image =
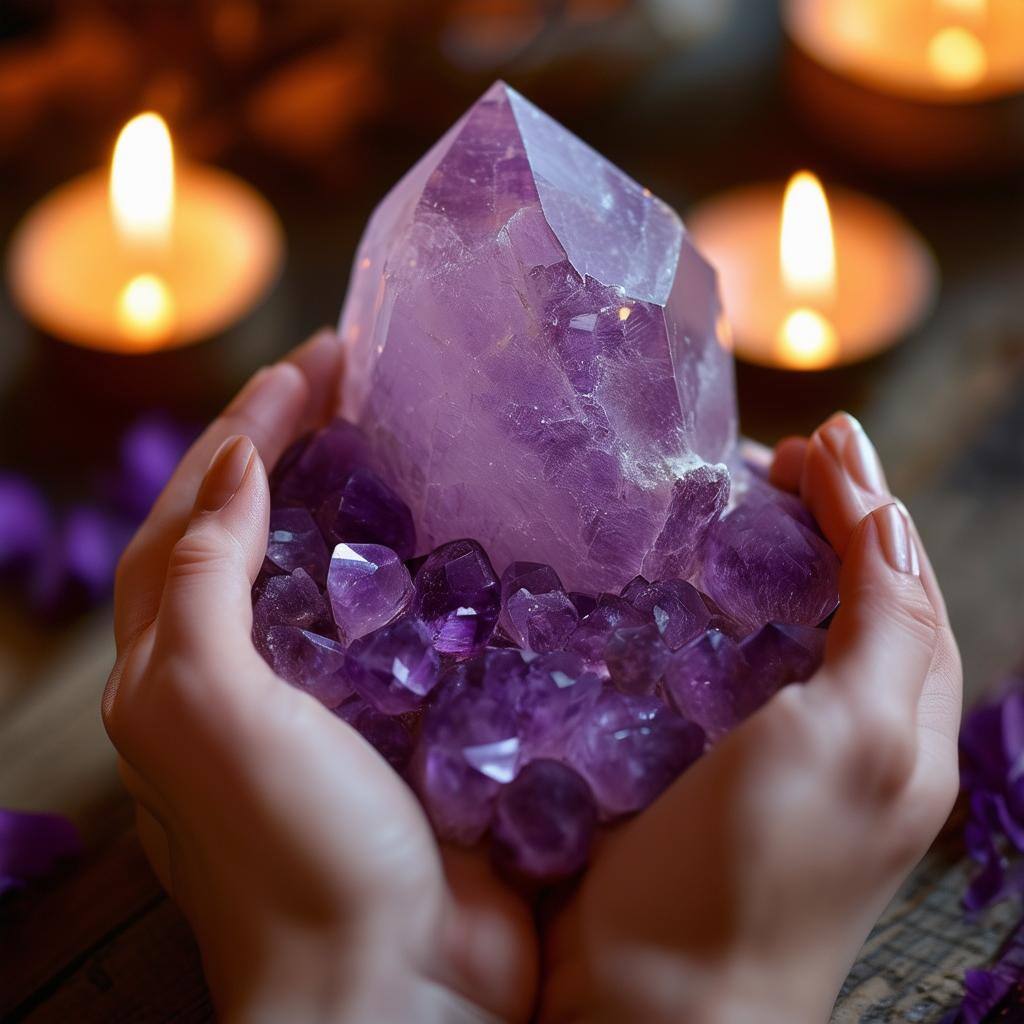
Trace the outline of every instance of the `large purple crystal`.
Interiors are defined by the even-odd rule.
[[[439,672],[439,659],[431,644],[430,632],[416,618],[406,617],[373,632],[352,643],[348,650],[346,672],[353,686],[366,701],[385,714],[395,715],[416,710],[424,704],[427,696],[437,683]]]
[[[389,623],[405,610],[412,596],[412,580],[408,570],[392,549],[374,544],[350,544],[339,543],[332,554],[327,580],[327,591],[336,625],[345,640],[353,641]]]
[[[392,485],[409,503],[426,547],[469,535],[480,541],[500,570],[519,557],[550,564],[570,589],[618,589],[639,572],[652,549],[660,564],[672,564],[677,543],[687,566],[692,560],[689,536],[680,536],[680,524],[706,518],[718,500],[701,497],[699,510],[679,508],[679,481],[724,461],[734,443],[736,418],[731,354],[726,346],[715,274],[691,244],[676,213],[505,84],[495,84],[385,198],[374,214],[360,246],[340,329],[348,349],[345,403],[360,424]]]

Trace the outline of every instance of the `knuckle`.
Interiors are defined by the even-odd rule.
[[[864,701],[861,706],[851,709],[841,749],[844,774],[853,792],[861,794],[862,798],[873,802],[888,803],[904,791],[913,773],[916,748],[913,724],[909,717],[891,703],[872,702]]]
[[[216,529],[205,528],[197,530],[190,530],[175,544],[168,563],[167,582],[203,577],[220,570],[232,563],[232,546],[224,544]]]

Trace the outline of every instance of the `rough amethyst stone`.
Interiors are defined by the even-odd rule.
[[[541,653],[561,648],[578,623],[579,613],[563,588],[557,574],[552,568],[538,563],[514,562],[503,572],[501,580],[502,608],[499,620],[507,635],[519,645],[529,650]]]
[[[344,647],[336,641],[294,626],[276,626],[266,631],[264,654],[274,671],[289,683],[309,693],[330,709],[336,707],[352,693],[352,685],[345,670],[346,656]]]
[[[601,682],[597,675],[587,668],[582,658],[568,652],[555,652],[537,657],[531,662],[515,696],[515,701],[523,762],[542,757],[563,758],[570,738],[582,718],[592,707],[601,693]]]
[[[408,728],[400,719],[383,714],[357,696],[354,696],[335,709],[336,714],[360,733],[397,772],[402,773],[408,764],[413,748],[413,738]]]
[[[508,703],[480,690],[469,689],[431,708],[425,718],[411,767],[412,780],[437,833],[442,839],[471,845],[480,839],[491,822],[494,801],[501,787],[515,777],[519,759],[519,743],[514,712]]]
[[[740,642],[740,648],[751,668],[752,675],[767,698],[784,685],[808,680],[817,670],[823,662],[826,633],[825,629],[776,623],[769,623]]]
[[[329,610],[323,595],[316,584],[304,569],[300,568],[288,575],[262,577],[254,590],[253,620],[256,645],[262,651],[266,649],[266,636],[268,631],[277,626],[292,626],[317,632],[327,632],[332,626]]]
[[[325,581],[329,558],[327,548],[316,524],[308,511],[301,508],[279,508],[271,512],[265,565],[271,570],[287,573],[301,567],[321,586]]]
[[[287,450],[279,461],[271,478],[271,489],[274,506],[299,506],[312,510],[318,509],[327,498],[340,492],[351,473],[358,468],[368,466],[371,461],[366,438],[356,426],[340,417],[314,434],[300,440]]]
[[[503,83],[495,83],[384,199],[371,218],[358,252],[340,328],[348,354],[344,402],[366,433],[388,481],[409,501],[423,543],[430,547],[465,535],[478,539],[500,567],[525,556],[551,565],[570,589],[618,589],[637,573],[671,519],[684,521],[673,505],[676,483],[703,466],[721,464],[736,439],[733,370],[714,272],[693,246],[675,212]]]
[[[439,547],[429,555],[417,572],[415,578],[414,613],[425,621],[432,633],[435,647],[439,652],[460,656],[468,655],[485,646],[493,633],[500,609],[500,587],[489,560],[479,544],[471,540],[457,540]]]
[[[348,478],[341,490],[327,498],[320,507],[317,518],[324,535],[332,544],[345,543],[368,543],[381,545],[393,549],[401,560],[411,558],[415,547],[415,532],[410,511],[402,499],[369,469],[356,469]]]
[[[581,619],[576,629],[571,635],[566,645],[567,650],[580,655],[589,662],[596,663],[602,660],[606,644],[616,629],[643,626],[647,618],[628,601],[615,595],[602,595],[596,607]]]
[[[684,717],[698,724],[712,741],[718,740],[739,723],[754,703],[743,692],[748,683],[750,667],[738,643],[716,630],[710,630],[672,655],[665,673],[665,690],[672,703]]]
[[[411,599],[413,588],[409,571],[391,548],[370,544],[338,544],[333,551],[327,577],[327,592],[335,622],[342,636],[350,642],[368,634],[394,620],[405,610]]]
[[[625,587],[622,596],[641,612],[653,620],[666,646],[671,650],[676,650],[705,631],[711,619],[711,613],[701,594],[690,584],[680,579],[663,580],[651,583],[639,575]]]
[[[420,709],[437,682],[440,668],[439,658],[432,645],[429,632],[420,620],[408,616],[352,642],[348,649],[347,672],[353,686],[366,701],[385,714],[395,715]]]
[[[833,549],[819,534],[790,512],[791,497],[762,486],[712,528],[705,551],[702,588],[728,615],[752,631],[769,622],[782,622],[810,626],[818,626],[837,606],[839,559]]]
[[[684,719],[656,698],[624,694],[608,689],[597,700],[575,730],[567,749],[567,760],[591,785],[603,818],[610,818],[640,810],[652,802],[675,778],[702,754],[706,736],[699,726]]]
[[[660,682],[669,661],[670,651],[664,643],[656,625],[648,624],[643,626],[618,628],[614,631],[605,646],[603,656],[612,684],[621,692],[634,694],[652,694]]]
[[[507,872],[537,881],[552,882],[570,877],[586,865],[597,822],[597,810],[589,786],[578,773],[558,761],[543,759],[528,764],[512,782],[502,788],[496,800],[492,828],[493,850],[497,861]]]

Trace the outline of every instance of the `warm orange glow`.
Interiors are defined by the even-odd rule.
[[[140,274],[130,280],[118,297],[117,317],[118,325],[125,336],[142,345],[158,342],[170,333],[174,316],[173,299],[167,285],[159,276],[152,274]]]
[[[809,308],[799,308],[790,313],[780,327],[777,337],[777,348],[779,359],[782,365],[803,369],[815,369],[825,367],[835,362],[840,353],[839,341],[834,327],[823,315]]]
[[[983,43],[973,32],[963,26],[950,26],[939,30],[928,43],[928,61],[935,78],[946,87],[954,89],[972,88],[985,78],[988,68],[988,59]]]
[[[955,15],[980,18],[986,14],[988,5],[987,0],[937,0],[937,5],[942,11]]]
[[[109,189],[111,212],[120,237],[126,245],[149,248],[165,246],[169,238],[174,206],[174,165],[172,145],[167,125],[156,113],[145,113],[137,116],[127,123],[119,135],[112,160]]]
[[[834,299],[836,280],[836,264],[832,225],[826,196],[819,180],[811,172],[801,171],[791,178],[786,189],[783,205],[779,254],[782,283],[786,291],[795,299],[817,303],[828,303]]]

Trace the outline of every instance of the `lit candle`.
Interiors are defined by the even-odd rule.
[[[807,111],[849,145],[894,167],[961,170],[1015,162],[1024,155],[1024,134],[1020,127],[1024,90],[1024,4],[1019,0],[785,0],[784,21],[795,50],[791,68],[796,95]]]
[[[803,171],[793,176],[784,191],[776,184],[746,187],[711,200],[686,219],[695,242],[718,270],[726,314],[731,321],[737,357],[751,363],[809,371],[859,361],[886,348],[908,332],[924,315],[933,299],[937,277],[934,261],[920,237],[893,210],[859,193],[833,188],[830,200],[815,175]]]
[[[120,133],[109,172],[95,171],[66,184],[32,208],[16,230],[9,255],[8,270],[13,296],[27,316],[50,333],[82,346],[126,353],[139,353],[188,344],[219,333],[250,310],[266,292],[278,274],[283,248],[280,224],[266,201],[246,183],[222,171],[195,164],[176,165],[168,129],[160,117],[148,112],[131,120]]]

